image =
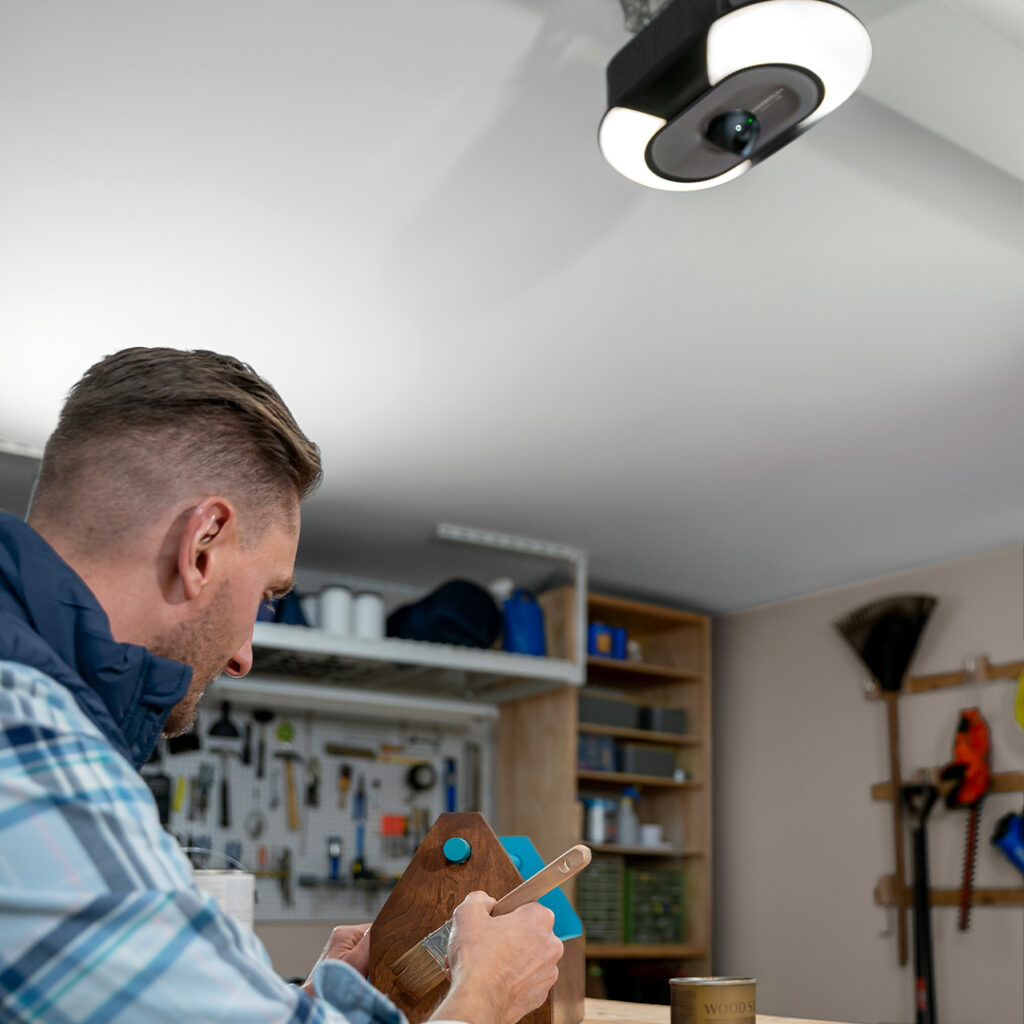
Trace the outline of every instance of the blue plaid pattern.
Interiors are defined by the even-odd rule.
[[[405,1024],[396,1008],[346,964],[326,962],[316,969],[317,1000],[277,977],[257,937],[219,910],[214,900],[191,885],[191,865],[161,825],[151,793],[132,765],[113,747],[61,684],[39,671],[14,662],[0,660],[0,1023],[36,1021],[52,1024],[101,1024],[112,1021],[157,1024],[294,1022],[298,1024]]]

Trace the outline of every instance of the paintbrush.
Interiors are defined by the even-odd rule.
[[[444,966],[452,924],[450,919],[397,959],[393,967],[396,982],[404,991],[417,1000],[426,994],[447,977]],[[491,910],[491,916],[500,916],[511,912],[543,896],[578,872],[591,861],[590,847],[580,844],[569,849],[499,900]]]

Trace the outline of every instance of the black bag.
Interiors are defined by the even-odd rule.
[[[469,580],[455,579],[443,584],[419,601],[396,609],[387,619],[387,635],[399,638],[491,649],[501,630],[501,614],[490,592]]]

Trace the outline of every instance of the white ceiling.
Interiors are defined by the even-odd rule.
[[[704,194],[649,192],[614,174],[595,146],[607,61],[628,39],[617,0],[334,0],[193,0],[186,2],[0,0],[0,437],[39,447],[54,423],[62,394],[96,357],[132,343],[217,348],[246,358],[277,385],[326,455],[327,483],[308,509],[300,560],[351,572],[426,583],[455,566],[426,541],[434,522],[448,520],[576,544],[589,549],[600,584],[721,612],[1019,541],[1024,533],[1024,403],[1024,146],[1019,107],[1024,91],[1024,29],[1017,0],[850,0],[873,36],[875,59],[862,90],[812,132],[739,180]]]

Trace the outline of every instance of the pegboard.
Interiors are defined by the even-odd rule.
[[[183,847],[213,851],[208,855],[191,854],[197,867],[224,868],[226,853],[257,874],[255,921],[372,920],[387,898],[393,884],[440,813],[447,810],[477,810],[492,818],[493,801],[492,726],[480,723],[446,726],[434,723],[353,721],[326,713],[298,713],[265,705],[275,716],[265,725],[266,757],[264,778],[256,776],[260,728],[250,707],[229,707],[228,720],[239,730],[238,739],[209,734],[222,715],[220,701],[202,707],[196,727],[201,749],[171,754],[171,741],[159,741],[160,760],[144,766],[143,776],[169,775],[170,811],[166,827]],[[281,730],[283,722],[291,723],[299,828],[291,828]],[[290,861],[290,904],[285,898],[280,878],[260,875],[259,871],[281,871],[284,857]],[[229,790],[229,826],[220,824],[222,771],[226,770]],[[341,841],[340,858],[334,873],[328,845],[333,836]],[[209,779],[205,815],[201,814],[199,777]],[[250,730],[251,764],[241,762],[247,725]],[[352,877],[361,840],[363,877]],[[317,765],[315,804],[309,803],[314,761]],[[339,785],[343,766],[350,772],[347,793]],[[384,835],[398,830],[405,818],[403,834]]]

